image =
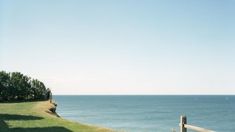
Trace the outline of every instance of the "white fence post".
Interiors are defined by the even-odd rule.
[[[187,130],[184,126],[184,124],[187,124],[187,120],[186,116],[181,116],[180,119],[180,126],[179,124],[180,128],[180,132],[187,132]]]

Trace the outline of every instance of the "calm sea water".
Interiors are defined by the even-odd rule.
[[[78,121],[84,123],[92,124],[112,128],[116,130],[123,130],[129,132],[170,132],[174,127],[178,132],[179,119],[180,115],[187,115],[189,125],[190,124],[197,125],[202,127],[209,128],[218,132],[235,132],[235,96],[53,96],[58,105],[57,110],[58,114],[65,118],[72,120]]]

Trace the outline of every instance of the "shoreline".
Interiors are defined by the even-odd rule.
[[[53,100],[53,101],[48,103],[52,104],[51,108],[50,106],[48,110],[50,111],[52,115],[64,120],[66,120],[71,122],[80,123],[78,124],[82,124],[84,123],[82,123],[78,121],[68,119],[61,116],[56,112],[57,107],[57,103]],[[113,130],[112,129],[100,126],[92,125],[94,124],[85,123],[84,124],[85,125],[93,127],[96,127],[102,129],[106,129],[113,132],[115,131]]]
[[[29,102],[7,103],[0,103],[0,131],[3,132],[18,131],[16,132],[32,131],[39,132],[37,131],[49,132],[53,131],[60,132],[78,132],[82,131],[97,132],[113,132],[114,130],[100,126],[96,126],[91,124],[84,124],[79,122],[66,119],[60,116],[56,111],[56,104],[55,102],[45,101],[39,101],[35,102]]]

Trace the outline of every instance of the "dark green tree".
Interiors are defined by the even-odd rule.
[[[1,71],[0,74],[0,101],[7,100],[8,100],[9,95],[10,81],[10,75],[4,71]]]
[[[10,80],[12,81],[10,81],[13,87],[13,90],[11,92],[13,93],[11,93],[13,96],[13,100],[28,100],[29,98],[30,93],[30,89],[31,87],[29,82],[30,78],[18,72],[14,72],[12,73],[11,74],[11,78]]]
[[[51,98],[52,97],[47,95],[49,95],[49,92],[51,96],[51,92],[50,89],[46,88],[44,84],[45,83],[43,83],[36,79],[32,79],[29,77],[20,73],[21,72],[16,72],[8,73],[4,71],[0,71],[0,101],[20,101],[39,100],[47,100]]]
[[[46,96],[46,91],[47,93],[45,85],[41,82],[36,79],[33,79],[31,82],[31,86],[33,97],[34,100],[47,99]]]

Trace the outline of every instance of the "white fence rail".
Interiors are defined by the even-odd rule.
[[[187,124],[187,117],[185,116],[181,116],[180,119],[180,125],[179,123],[180,128],[180,132],[187,132],[187,129],[193,130],[197,132],[215,132],[215,131],[203,128],[200,127]]]

